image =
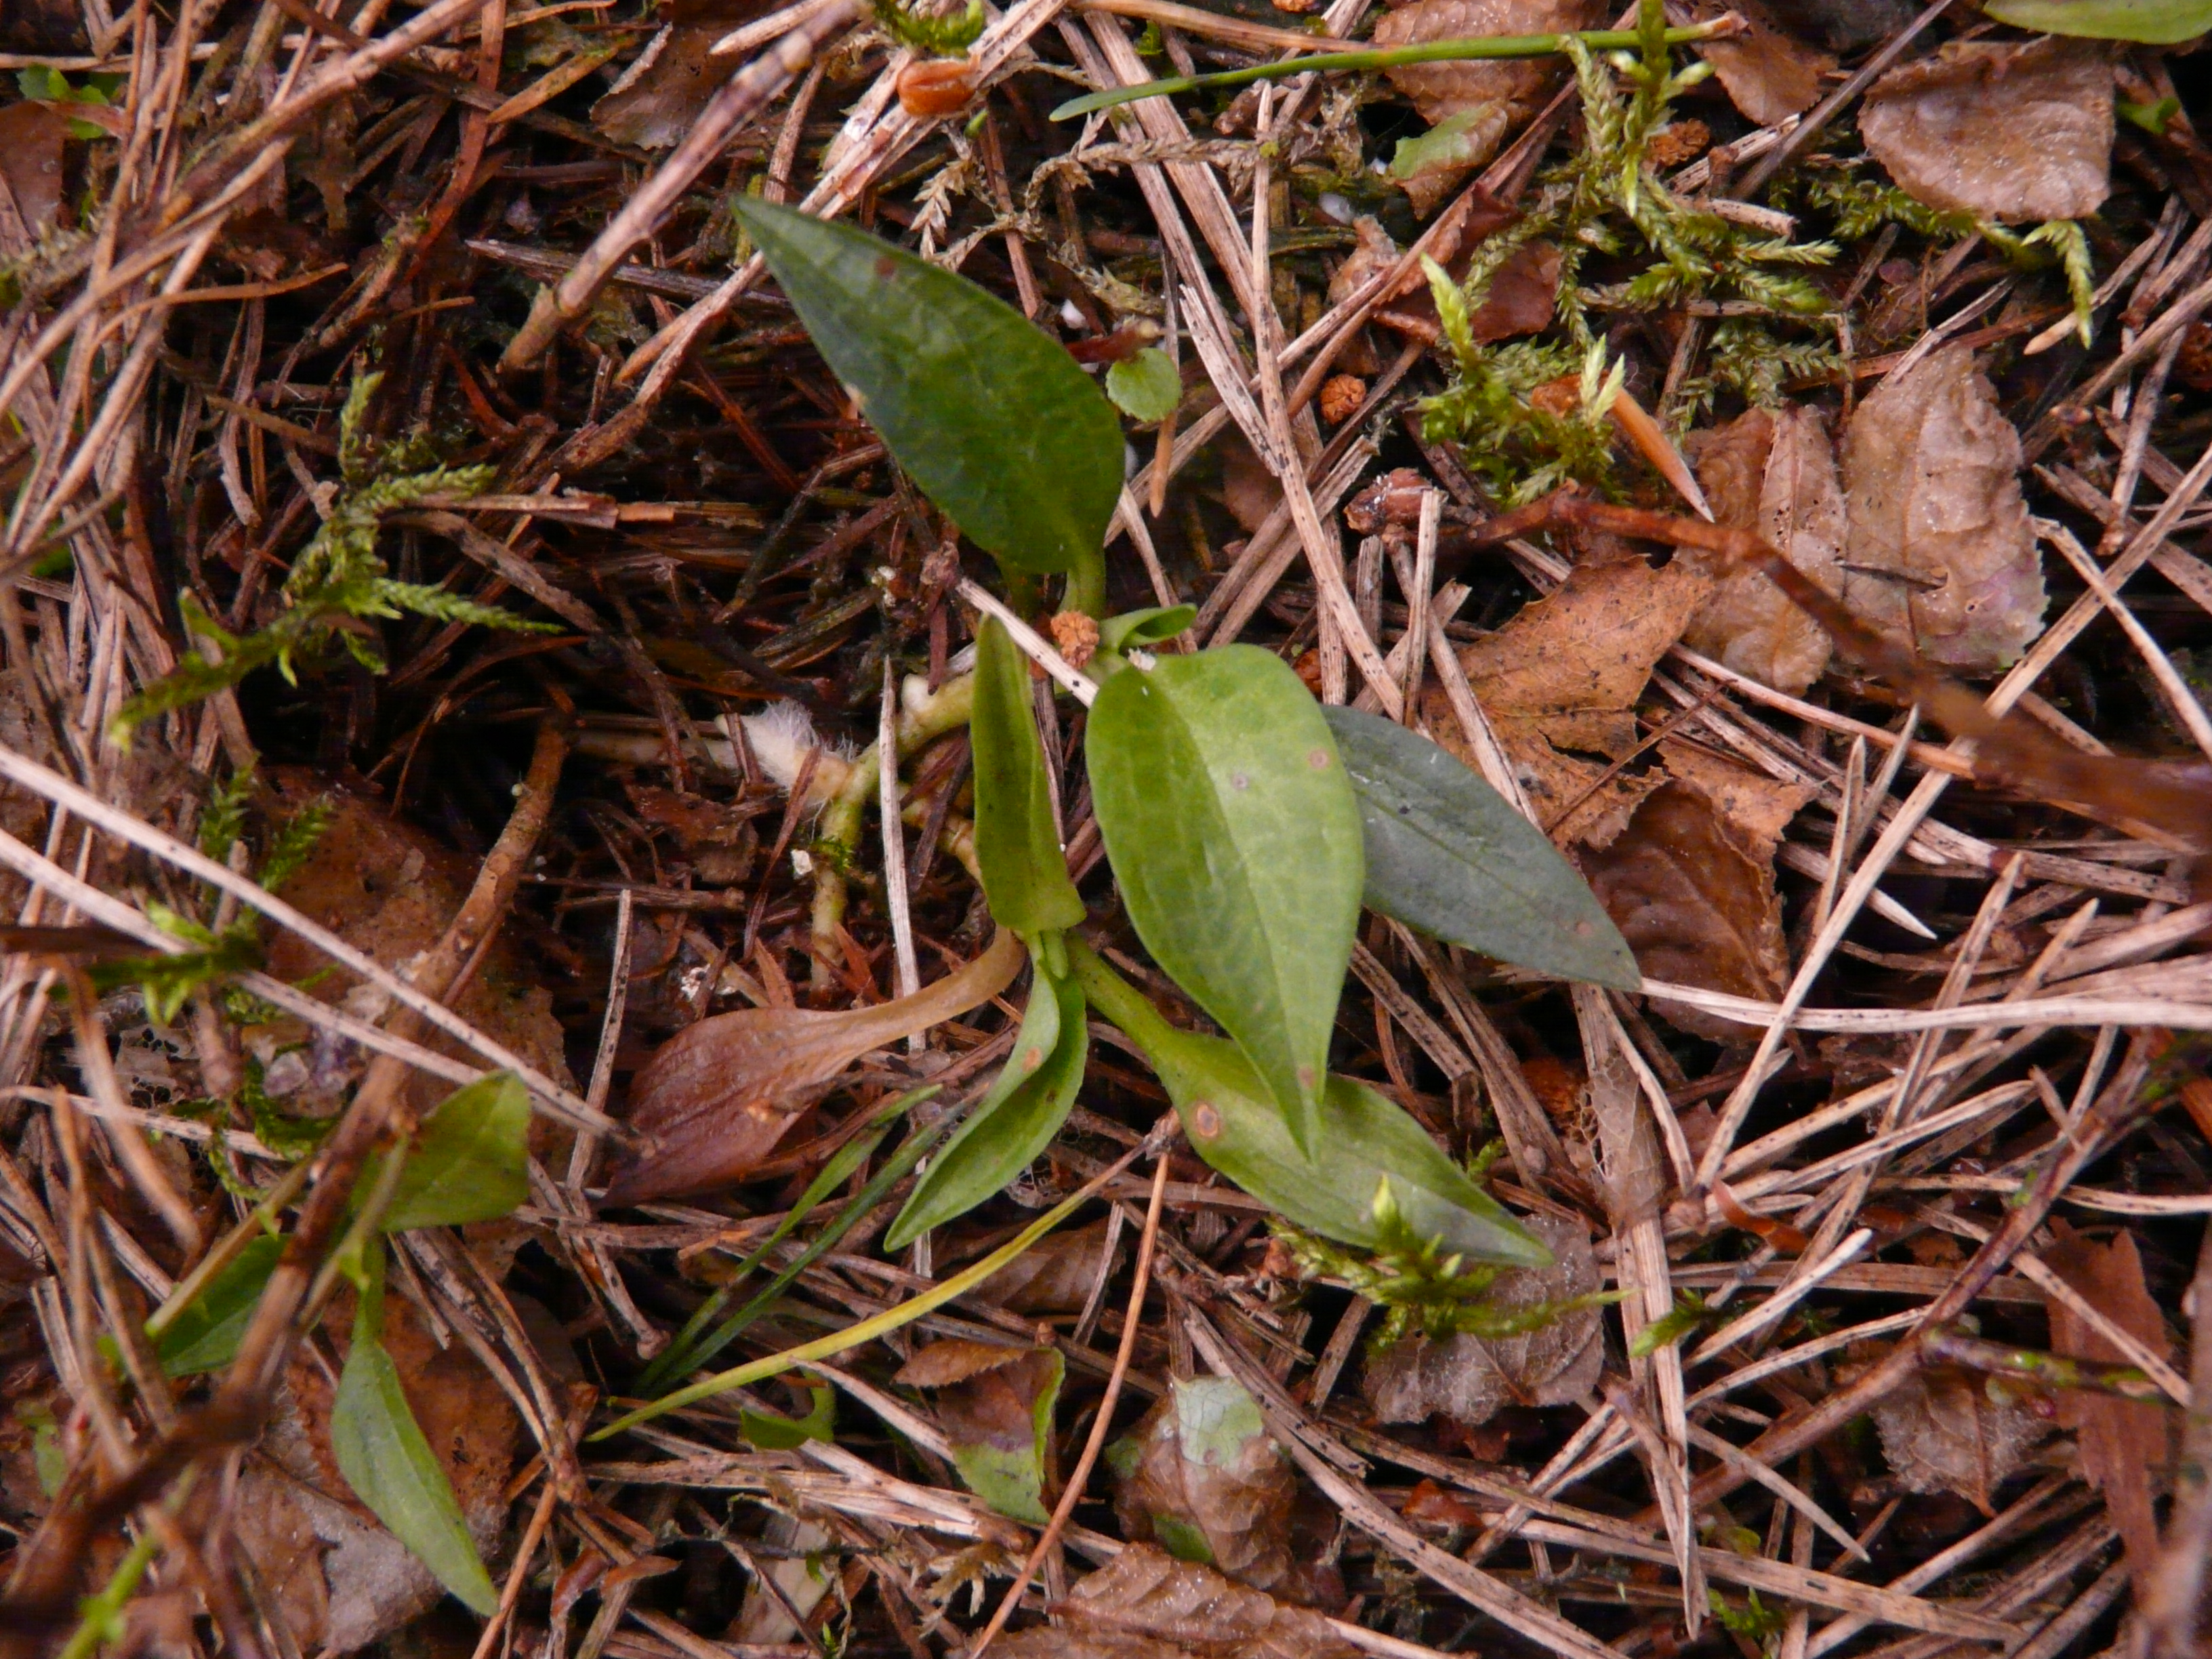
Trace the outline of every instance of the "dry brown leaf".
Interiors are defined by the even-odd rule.
[[[1735,0],[1731,7],[1706,0],[1686,9],[1700,21],[1733,9],[1745,21],[1742,33],[1704,42],[1696,50],[1712,66],[1717,78],[1739,112],[1757,125],[1771,125],[1808,110],[1821,94],[1821,76],[1837,66],[1835,57],[1799,40],[1781,28],[1755,0]]]
[[[978,1287],[975,1297],[1024,1316],[1076,1312],[1087,1306],[1094,1283],[1103,1275],[1109,1278],[1122,1252],[1117,1245],[1114,1261],[1102,1263],[1109,1223],[1101,1221],[1084,1227],[1049,1235]]]
[[[1713,802],[1733,836],[1758,860],[1771,861],[1789,822],[1820,792],[1815,783],[1795,784],[1772,779],[1689,743],[1672,739],[1661,742],[1660,752],[1670,774],[1695,786]]]
[[[1384,1422],[1413,1422],[1441,1414],[1466,1427],[1478,1426],[1506,1406],[1547,1407],[1582,1400],[1595,1385],[1602,1365],[1603,1346],[1599,1310],[1593,1307],[1571,1310],[1534,1332],[1492,1340],[1463,1334],[1437,1340],[1415,1334],[1370,1359],[1362,1386],[1378,1418]],[[1523,1218],[1524,1224],[1551,1249],[1556,1259],[1551,1268],[1507,1271],[1495,1280],[1489,1300],[1503,1310],[1588,1294],[1601,1288],[1586,1223],[1540,1213]]]
[[[1487,343],[1538,331],[1551,324],[1555,311],[1561,264],[1559,250],[1552,243],[1534,240],[1514,251],[1493,276],[1484,303],[1469,314],[1469,331],[1478,343]],[[1432,295],[1424,284],[1376,313],[1376,321],[1399,332],[1434,343],[1440,337],[1440,326]],[[1472,257],[1460,258],[1450,270],[1455,279],[1464,279]]]
[[[848,1011],[752,1008],[699,1020],[658,1050],[632,1085],[630,1121],[647,1146],[610,1180],[607,1203],[633,1203],[726,1185],[742,1178],[773,1149],[792,1123],[845,1066],[862,1054],[964,1012],[1006,988],[1024,957],[1018,939],[1003,929],[977,959],[909,996]]]
[[[63,196],[63,155],[69,118],[52,105],[26,101],[0,110],[0,173],[14,198],[16,210],[33,240],[55,222]]]
[[[713,45],[730,30],[730,23],[687,23],[666,27],[653,40],[615,87],[594,102],[589,113],[592,125],[607,139],[649,149],[669,149],[684,137],[718,88],[732,74],[732,60],[710,56]]]
[[[1731,828],[1719,804],[1693,782],[1675,778],[1645,797],[1623,835],[1583,859],[1584,874],[1648,976],[1741,996],[1772,1001],[1788,981],[1788,958],[1771,860]],[[1725,1041],[1741,1030],[1671,1006],[1667,1018],[1686,1029]]]
[[[1913,1492],[1953,1492],[1972,1502],[1985,1516],[1993,1515],[1992,1494],[2050,1432],[2049,1426],[2017,1401],[1993,1401],[1982,1376],[1949,1367],[1929,1367],[1911,1373],[1904,1382],[1876,1400],[1870,1407],[1886,1458],[1900,1485]]]
[[[892,1381],[900,1385],[922,1389],[935,1389],[952,1386],[1015,1364],[1032,1352],[1032,1349],[959,1339],[941,1340],[918,1352],[895,1375]]]
[[[1881,630],[1909,641],[1925,659],[1948,669],[1984,672],[2008,666],[2040,631],[2046,599],[2042,569],[2020,484],[2021,443],[1966,345],[1952,343],[1882,386],[1862,404],[1849,428],[1843,457],[1847,516],[1841,596],[1850,611]]]
[[[2101,43],[2045,37],[2025,42],[1952,41],[1934,56],[1888,70],[1867,92],[1860,126],[1868,148],[1907,193],[1936,208],[2008,222],[2082,218],[2096,211],[2108,195],[2114,130],[2114,81],[2111,58]]]
[[[1267,1431],[1258,1406],[1243,1386],[1229,1378],[1177,1379],[1127,1438],[1109,1449],[1118,1480],[1115,1504],[1127,1539],[1157,1540],[1176,1557],[1212,1566],[1255,1589],[1273,1590],[1291,1582],[1297,1570],[1291,1547],[1291,1519],[1297,1487],[1286,1455]]]
[[[1206,1566],[1179,1560],[1149,1545],[1137,1542],[1075,1587],[1068,1599],[1052,1609],[1058,1624],[1010,1634],[994,1646],[1009,1659],[1353,1659],[1358,1650],[1338,1638],[1325,1620],[1312,1612],[1280,1603],[1262,1592],[1233,1583]]]
[[[1686,448],[1718,522],[1760,534],[1830,592],[1838,591],[1846,518],[1843,492],[1825,423],[1818,410],[1800,407],[1777,414],[1753,409],[1726,426],[1692,434]],[[1685,644],[1765,684],[1795,695],[1808,688],[1826,667],[1832,647],[1826,632],[1760,573],[1745,571],[1722,581],[1692,619],[1684,635]]]
[[[70,54],[85,52],[88,46],[82,9],[72,0],[11,0],[0,9],[0,51],[33,54]]]
[[[1529,117],[1564,77],[1564,71],[1553,60],[1444,63],[1391,67],[1384,74],[1432,126],[1458,114],[1491,106],[1503,106],[1507,115],[1498,131],[1511,131]],[[1589,0],[1416,0],[1383,15],[1373,31],[1374,45],[1384,47],[1475,36],[1538,34],[1596,27],[1603,9]],[[1470,163],[1479,167],[1490,158],[1483,155]]]
[[[2057,1392],[2058,1425],[2076,1431],[2081,1474],[2104,1494],[2108,1511],[2124,1540],[2130,1568],[2139,1583],[2160,1555],[2160,1534],[2153,1506],[2154,1482],[2168,1462],[2171,1416],[2160,1405],[2069,1389]],[[2171,1358],[2171,1344],[2161,1313],[2147,1286],[2133,1236],[2124,1231],[2102,1247],[2056,1222],[2061,1243],[2045,1257],[2048,1266],[2095,1307],[2160,1358]],[[2132,1364],[2126,1355],[2065,1304],[2053,1297],[2049,1307],[2052,1350],[2058,1354],[2102,1363]]]

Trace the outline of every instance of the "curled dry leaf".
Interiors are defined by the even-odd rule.
[[[1364,1391],[1380,1420],[1410,1423],[1441,1414],[1464,1426],[1479,1425],[1508,1406],[1547,1407],[1582,1400],[1595,1384],[1602,1365],[1602,1334],[1597,1308],[1571,1309],[1536,1330],[1502,1339],[1458,1334],[1437,1340],[1416,1333],[1370,1358],[1364,1379]],[[1601,1287],[1586,1223],[1540,1213],[1525,1218],[1525,1224],[1554,1253],[1554,1265],[1547,1269],[1510,1269],[1496,1279],[1489,1301],[1506,1311],[1593,1293]]]
[[[2069,1389],[2057,1392],[2057,1424],[2077,1433],[2081,1473],[2104,1494],[2108,1512],[2124,1540],[2130,1567],[2140,1583],[2160,1555],[2159,1528],[2153,1508],[2154,1482],[2169,1463],[2171,1415],[2161,1405]],[[2065,1229],[2060,1222],[2060,1243],[2045,1257],[2049,1267],[2099,1310],[2162,1359],[2170,1356],[2171,1344],[2160,1309],[2149,1293],[2134,1237],[2124,1230],[2105,1246]],[[2058,1354],[2103,1363],[2132,1363],[2118,1347],[2063,1303],[2053,1297],[2049,1309],[2052,1348]]]
[[[2080,218],[2095,212],[2108,195],[2114,130],[2114,80],[2109,51],[2099,43],[2046,37],[2025,42],[1950,41],[1935,56],[1890,70],[1868,90],[1860,125],[1867,146],[1904,190],[1930,206],[2006,222]]]
[[[1115,1504],[1127,1537],[1133,1540],[1155,1540],[1178,1559],[1209,1565],[1254,1589],[1272,1591],[1291,1579],[1297,1569],[1291,1547],[1291,1519],[1297,1487],[1287,1458],[1267,1431],[1257,1404],[1243,1385],[1231,1379],[1208,1376],[1173,1382],[1168,1395],[1150,1410],[1130,1437],[1109,1449],[1119,1480]]]
[[[710,1188],[739,1180],[767,1155],[820,1089],[859,1056],[964,1012],[1001,992],[1012,981],[1024,955],[1018,938],[1002,929],[977,960],[907,997],[866,1007],[832,1012],[759,1007],[715,1016],[689,1027],[657,1052],[632,1085],[630,1122],[647,1140],[645,1150],[613,1176],[605,1201],[630,1203]]]
[[[1743,32],[1731,37],[1703,42],[1696,50],[1713,68],[1715,76],[1738,111],[1757,125],[1771,125],[1808,110],[1821,94],[1821,75],[1837,67],[1834,57],[1800,40],[1783,28],[1756,0],[1739,0],[1727,8],[1711,0],[1685,9],[1700,21],[1732,9],[1744,20]]]
[[[963,1340],[938,1342],[920,1352],[896,1375],[895,1382],[933,1392],[936,1416],[963,1481],[994,1509],[1013,1519],[1042,1526],[1049,1518],[1045,1504],[1054,1486],[1052,1421],[1064,1373],[1064,1359],[1053,1349],[1018,1349]]]
[[[1261,1591],[1236,1583],[1203,1565],[1176,1559],[1146,1543],[1127,1546],[1112,1562],[1077,1585],[1067,1600],[1053,1608],[1058,1625],[1018,1632],[998,1642],[994,1650],[1009,1659],[1353,1659],[1358,1650],[1339,1638],[1325,1620],[1305,1609],[1284,1605]]]
[[[2021,442],[1966,345],[1952,343],[1878,389],[1859,407],[1847,434],[1843,460],[1847,514],[1841,596],[1850,611],[1887,634],[1905,638],[1929,661],[1955,671],[1993,671],[2009,665],[2040,631],[2046,599],[2042,571],[2019,480]]]
[[[1838,590],[1845,524],[1844,496],[1825,422],[1818,410],[1801,407],[1776,413],[1753,409],[1724,427],[1694,434],[1686,447],[1717,520],[1761,535],[1825,590]],[[1684,635],[1684,643],[1769,686],[1796,695],[1808,688],[1826,667],[1832,646],[1825,630],[1762,574],[1747,570],[1723,580],[1692,619]]]
[[[1986,1516],[1993,1515],[1993,1493],[2049,1433],[2050,1427],[2018,1401],[1993,1399],[1983,1376],[1951,1367],[1928,1367],[1916,1372],[1875,1402],[1871,1409],[1885,1456],[1900,1485],[1913,1492],[1951,1492],[1966,1498]]]

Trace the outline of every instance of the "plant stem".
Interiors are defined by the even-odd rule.
[[[155,1531],[149,1527],[140,1534],[100,1591],[81,1603],[82,1619],[58,1659],[90,1659],[116,1635],[123,1609],[150,1564],[158,1543]]]
[[[1462,38],[1389,48],[1316,53],[1243,69],[1192,76],[1172,77],[1096,93],[1063,103],[1051,112],[1050,118],[1059,122],[1142,99],[1200,89],[1238,87],[1259,81],[1291,76],[1319,70],[1373,70],[1435,62],[1507,59],[1547,55],[1559,52],[1567,35],[1555,34]],[[1677,46],[1736,33],[1739,26],[1731,15],[1687,27],[1666,31],[1666,44]],[[1593,51],[1639,48],[1644,41],[1635,31],[1581,31],[1572,36]]]
[[[2092,1391],[2157,1404],[2167,1403],[2165,1393],[2149,1375],[2136,1367],[2102,1364],[1947,1332],[1937,1332],[1922,1340],[1923,1358],[1999,1376],[2016,1378],[2044,1389]]]
[[[1116,1025],[1152,1059],[1158,1054],[1161,1037],[1172,1037],[1176,1030],[1147,998],[1072,932],[1064,938],[1070,966],[1091,1006]]]

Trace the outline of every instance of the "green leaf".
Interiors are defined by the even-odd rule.
[[[182,1376],[220,1370],[230,1363],[264,1287],[283,1253],[283,1239],[265,1235],[247,1243],[234,1259],[211,1278],[154,1340],[154,1350],[167,1376]]]
[[[1182,388],[1178,368],[1162,349],[1147,346],[1128,359],[1111,363],[1105,374],[1106,392],[1113,403],[1133,419],[1143,424],[1158,423],[1173,414],[1180,404]]]
[[[1358,804],[1320,708],[1285,663],[1259,647],[1231,645],[1117,673],[1105,682],[1092,708],[1086,747],[1097,819],[1130,917],[1152,956],[1242,1047],[1302,1146],[1316,1150],[1328,1044],[1358,919],[1364,871]]]
[[[1085,998],[1072,975],[1054,976],[1040,956],[1024,1016],[1011,1057],[982,1100],[925,1173],[884,1241],[886,1249],[900,1249],[928,1230],[955,1219],[1005,1188],[1045,1149],[1064,1122],[1083,1080],[1089,1044]]]
[[[1034,717],[1027,661],[997,619],[986,619],[978,635],[970,730],[974,759],[975,856],[992,914],[999,923],[1027,939],[1083,921],[1086,910],[1067,873],[1066,860],[1054,830],[1046,763]]]
[[[1988,16],[2015,27],[2060,35],[2166,45],[2189,40],[2212,30],[2212,0],[1993,0],[1984,8]]]
[[[386,1231],[491,1219],[507,1214],[530,1196],[526,1173],[529,1108],[526,1092],[514,1074],[501,1072],[457,1090],[424,1119],[382,1224]]]
[[[1187,604],[1169,607],[1149,607],[1107,618],[1100,623],[1100,650],[1115,653],[1168,641],[1188,629],[1196,620],[1196,608]]]
[[[498,1596],[479,1558],[450,1481],[416,1420],[392,1361],[380,1342],[357,1328],[334,1399],[330,1425],[331,1446],[339,1470],[361,1501],[427,1566],[443,1586],[476,1613],[487,1617],[496,1610]]]
[[[1070,356],[1013,309],[969,283],[855,229],[747,198],[733,206],[830,368],[860,396],[866,416],[899,463],[972,540],[1019,574],[1063,572],[1098,552],[1123,481],[1124,442],[1115,411]]]
[[[948,1434],[952,1463],[964,1484],[999,1514],[1035,1526],[1045,1526],[1051,1518],[1043,1501],[1044,1479],[1055,1407],[1064,1377],[1065,1361],[1056,1350],[1041,1350],[1029,1358],[1024,1382],[1036,1384],[1026,1437],[1012,1445],[998,1436]]]
[[[1433,742],[1391,721],[1349,708],[1323,710],[1357,793],[1364,839],[1366,906],[1437,939],[1521,966],[1625,990],[1639,989],[1641,981],[1631,950],[1587,884],[1540,832],[1474,771]]]
[[[1399,1213],[1421,1236],[1475,1261],[1527,1267],[1549,1267],[1551,1253],[1443,1153],[1411,1115],[1375,1091],[1352,1079],[1332,1076],[1323,1097],[1316,1156],[1310,1158],[1293,1142],[1248,1060],[1228,1042],[1171,1028],[1146,1000],[1085,946],[1071,941],[1070,958],[1091,1001],[1139,1044],[1166,1086],[1193,1149],[1212,1167],[1301,1229],[1372,1250],[1389,1242],[1377,1223],[1374,1197],[1387,1178]]]
[[[835,1390],[826,1383],[811,1388],[811,1408],[805,1418],[792,1419],[746,1408],[739,1410],[740,1434],[760,1450],[789,1450],[812,1441],[835,1443]]]

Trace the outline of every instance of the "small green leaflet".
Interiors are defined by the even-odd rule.
[[[983,1099],[926,1171],[884,1239],[886,1249],[902,1249],[921,1234],[957,1218],[1005,1188],[1044,1150],[1064,1123],[1083,1080],[1089,1043],[1085,998],[1070,974],[1054,977],[1042,955],[1032,958],[1035,969],[1029,1002],[1009,1060]]]
[[[1543,835],[1474,772],[1435,743],[1389,720],[1349,708],[1323,709],[1357,793],[1365,851],[1364,903],[1370,908],[1440,939],[1521,966],[1624,990],[1638,990],[1642,981],[1628,945],[1584,881]]]
[[[742,1407],[739,1415],[739,1433],[760,1450],[789,1450],[812,1441],[835,1443],[835,1390],[825,1383],[810,1389],[811,1407],[805,1418],[793,1419]]]
[[[282,1237],[263,1235],[246,1243],[235,1258],[213,1276],[154,1340],[155,1351],[168,1376],[183,1376],[221,1370],[230,1362],[284,1247]]]
[[[497,1608],[498,1596],[480,1559],[450,1481],[414,1418],[395,1366],[381,1343],[357,1327],[332,1405],[330,1429],[332,1449],[340,1471],[362,1502],[425,1565],[445,1588],[475,1612],[488,1618]]]
[[[1182,389],[1179,370],[1164,351],[1157,347],[1146,347],[1127,360],[1111,363],[1105,374],[1106,392],[1115,404],[1133,419],[1146,425],[1165,420],[1179,405]]]
[[[1331,1076],[1324,1096],[1316,1155],[1310,1158],[1292,1141],[1279,1114],[1271,1109],[1251,1065],[1229,1042],[1172,1028],[1145,999],[1085,947],[1071,941],[1069,956],[1091,1002],[1139,1045],[1166,1086],[1194,1150],[1212,1166],[1297,1226],[1343,1243],[1374,1249],[1383,1243],[1373,1199],[1388,1178],[1400,1212],[1420,1236],[1474,1261],[1522,1267],[1550,1266],[1550,1252],[1450,1160],[1409,1115],[1379,1093],[1352,1079]]]
[[[1031,941],[1042,933],[1073,927],[1084,920],[1086,909],[1070,879],[1053,819],[1045,759],[1035,721],[1027,661],[997,619],[985,619],[978,635],[970,731],[974,762],[975,856],[992,914],[1000,924]]]
[[[447,1097],[422,1122],[382,1224],[386,1231],[491,1219],[506,1215],[529,1198],[526,1137],[530,1113],[526,1091],[514,1073],[500,1073],[466,1085]]]
[[[969,283],[854,228],[750,198],[738,198],[732,210],[755,240],[829,366],[860,395],[867,417],[899,463],[969,537],[1012,571],[1033,574],[1061,572],[1098,552],[1123,482],[1124,447],[1120,421],[1110,404],[1066,351],[1006,304]]]
[[[1150,607],[1108,617],[1100,623],[1100,650],[1115,653],[1166,641],[1188,630],[1196,620],[1196,608],[1187,604],[1167,607]]]
[[[1993,0],[1983,8],[1988,16],[2018,27],[2062,35],[2166,45],[2191,40],[2212,30],[2212,0]]]
[[[1358,915],[1364,873],[1359,811],[1321,709],[1285,663],[1256,647],[1231,646],[1157,661],[1107,678],[1093,707],[1085,745],[1097,821],[1130,916],[1147,951],[1245,1052],[1301,1146],[1317,1152],[1328,1044]]]

